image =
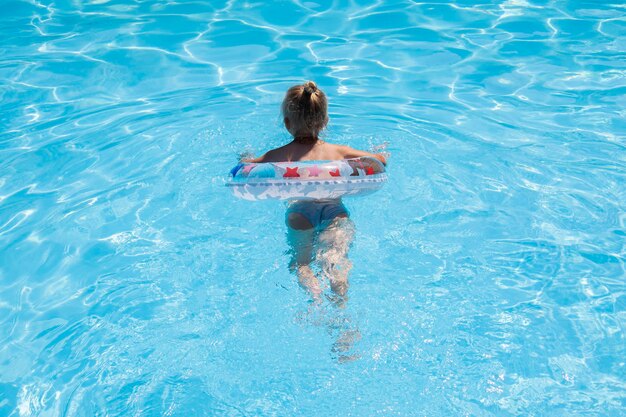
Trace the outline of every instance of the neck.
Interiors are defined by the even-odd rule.
[[[313,144],[317,142],[319,137],[315,136],[297,136],[293,138],[293,142],[301,144]]]

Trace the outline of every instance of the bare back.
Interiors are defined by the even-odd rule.
[[[337,160],[367,156],[373,157],[379,159],[382,163],[386,163],[384,156],[380,154],[374,154],[354,149],[347,146],[331,144],[318,139],[316,142],[304,144],[294,141],[284,146],[268,151],[264,156],[250,160],[246,162],[274,162],[295,161],[318,160]]]

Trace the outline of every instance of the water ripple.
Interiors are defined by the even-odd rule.
[[[625,128],[624,7],[618,4],[532,0],[430,2],[373,0],[256,2],[30,1],[9,1],[0,20],[0,350],[0,415],[328,415],[620,415],[623,411],[626,302]],[[389,185],[374,197],[347,202],[356,226],[349,301],[340,307],[331,299],[317,310],[309,305],[288,270],[282,206],[268,202],[256,204],[233,200],[224,186],[224,175],[242,150],[258,153],[287,141],[277,109],[287,86],[308,79],[314,79],[330,97],[328,140],[366,149],[385,143],[391,156]]]

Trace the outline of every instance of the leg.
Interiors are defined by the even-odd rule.
[[[337,354],[337,360],[341,363],[350,362],[359,359],[360,355],[357,353],[349,354],[349,351],[352,350],[356,343],[361,340],[361,334],[358,328],[348,328],[340,333],[333,345],[331,350]]]
[[[309,221],[300,213],[288,213],[287,221],[288,229],[287,234],[292,256],[289,267],[291,271],[296,273],[300,285],[310,293],[314,300],[320,300],[321,290],[319,281],[310,267],[312,260],[312,255],[315,230]]]
[[[343,297],[347,294],[348,288],[348,275],[351,268],[352,264],[348,257],[348,252],[354,237],[354,223],[344,214],[340,214],[332,220],[328,226],[319,233],[317,258],[321,263],[323,273],[328,276],[331,286],[332,291],[339,296]]]

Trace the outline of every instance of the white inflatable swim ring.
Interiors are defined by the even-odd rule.
[[[331,161],[308,161],[265,163],[240,163],[230,171],[231,178],[227,185],[231,188],[234,195],[240,198],[248,200],[279,199],[283,200],[292,199],[310,199],[319,200],[340,198],[345,196],[366,194],[381,189],[387,178],[384,165],[377,158],[368,157]]]

